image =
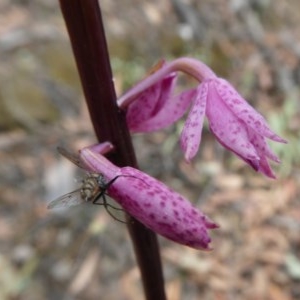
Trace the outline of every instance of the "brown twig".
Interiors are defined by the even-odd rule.
[[[127,127],[124,113],[117,108],[116,99],[104,30],[100,8],[97,0],[60,0],[61,9],[66,23],[80,76],[86,100],[89,110],[92,122],[99,142],[108,141],[112,142],[116,150],[108,157],[112,162],[119,166],[130,166],[137,167],[136,159],[129,132]],[[128,228],[131,236],[139,266],[141,271],[145,294],[145,298],[150,300],[162,300],[166,299],[158,244],[156,235],[130,216],[128,216]]]

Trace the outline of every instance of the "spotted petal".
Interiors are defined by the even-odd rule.
[[[201,140],[201,136],[202,130],[205,114],[209,83],[204,81],[197,89],[197,93],[194,100],[193,105],[189,113],[182,132],[181,134],[180,141],[181,148],[185,155],[186,162],[189,162],[196,154],[199,148]]]
[[[162,109],[157,112],[157,114],[141,123],[135,123],[135,125],[130,127],[131,132],[150,132],[162,129],[167,127],[174,123],[183,116],[186,111],[187,111],[188,107],[194,98],[196,94],[196,90],[195,88],[183,92],[175,96],[171,96],[166,100],[165,104]]]
[[[257,169],[259,165],[259,156],[255,148],[249,140],[247,128],[243,122],[235,116],[235,115],[226,105],[223,101],[220,95],[215,88],[214,84],[210,83],[207,105],[206,113],[209,120],[210,129],[221,143],[224,146],[235,153],[247,162],[254,168]]]
[[[126,116],[128,127],[133,131],[140,131],[136,129],[139,125],[148,120],[157,114],[161,109],[164,105],[167,100],[170,96],[175,86],[177,77],[176,73],[172,73],[163,79],[147,89],[137,96],[134,102],[129,105]]]
[[[261,135],[275,141],[279,142],[286,143],[286,141],[272,131],[263,116],[260,114],[251,106],[248,103],[233,87],[229,82],[222,78],[218,78],[211,81],[214,86],[216,90],[219,95],[234,114],[241,120]]]
[[[263,137],[250,128],[248,128],[248,133],[251,144],[252,143],[260,157],[260,160],[258,170],[259,171],[267,176],[271,178],[276,178],[275,174],[271,168],[268,162],[268,158],[278,163],[280,163],[280,161],[278,157],[274,154],[268,145],[264,137]]]

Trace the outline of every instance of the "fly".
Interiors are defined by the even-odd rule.
[[[69,208],[67,207],[83,204],[86,202],[90,202],[95,203],[105,192],[107,188],[103,176],[95,173],[88,174],[82,181],[82,184],[80,188],[61,196],[58,198],[52,201],[48,204],[48,209],[57,208]]]
[[[106,182],[102,174],[94,173],[88,173],[82,181],[81,187],[69,193],[63,195],[52,201],[47,205],[48,209],[59,208],[67,208],[78,205],[91,202],[90,203],[104,206],[109,214],[116,219],[107,208],[112,208],[116,210],[123,210],[108,203],[105,196],[106,192],[109,188],[120,175],[116,176],[108,182]],[[84,165],[81,161],[79,157],[63,148],[58,148],[59,153],[75,164],[79,167],[85,169]],[[100,198],[102,201],[98,202]]]

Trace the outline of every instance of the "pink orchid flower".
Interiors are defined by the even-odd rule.
[[[127,108],[127,121],[131,132],[149,132],[164,128],[178,120],[187,110],[190,104],[191,108],[180,137],[180,144],[187,162],[191,161],[198,151],[201,140],[201,134],[205,115],[208,119],[210,129],[220,143],[226,148],[230,150],[256,170],[271,178],[276,178],[269,164],[268,159],[279,163],[280,161],[267,144],[266,138],[281,143],[286,143],[286,141],[274,133],[269,127],[265,119],[233,88],[231,84],[224,79],[217,77],[213,71],[203,63],[197,60],[189,58],[182,58],[163,64],[161,68],[140,82],[118,99],[118,105],[123,109]],[[197,79],[200,83],[196,88],[174,95],[175,83],[169,83],[163,93],[163,82],[175,77],[177,71],[181,71]],[[154,97],[150,90],[155,90],[158,96]],[[140,113],[147,117],[139,119]]]
[[[161,235],[176,242],[198,249],[210,250],[209,243],[212,241],[208,235],[208,229],[218,228],[219,227],[182,196],[154,178],[132,167],[124,167],[120,168],[114,165],[101,154],[108,149],[113,147],[109,142],[100,144],[85,148],[80,151],[80,165],[91,172],[101,174],[101,185],[106,193],[120,204],[124,210],[141,222],[147,227]]]

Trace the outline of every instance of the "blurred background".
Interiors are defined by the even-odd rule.
[[[203,133],[201,150],[191,165],[185,164],[178,145],[178,139],[184,120],[163,131],[133,137],[140,168],[163,181],[187,197],[222,227],[212,233],[214,251],[208,252],[197,251],[160,238],[167,290],[170,300],[218,299],[281,300],[300,299],[300,180],[300,114],[299,93],[300,71],[300,2],[295,0],[207,0],[139,1],[135,0],[102,0],[101,4],[118,96],[142,77],[153,64],[162,58],[171,59],[182,56],[196,57],[208,64],[217,74],[228,79],[253,106],[266,117],[275,131],[289,141],[288,145],[270,145],[282,160],[282,165],[273,165],[278,177],[276,181],[263,177],[218,144],[206,126]],[[111,218],[103,208],[87,205],[66,210],[50,211],[46,209],[47,202],[78,187],[82,175],[77,167],[58,155],[56,148],[59,144],[75,151],[96,141],[84,101],[69,41],[57,0],[0,0],[0,266],[0,299],[38,300],[43,299],[104,299],[108,300],[143,299],[139,274],[125,225]],[[183,84],[190,83],[183,77]]]

